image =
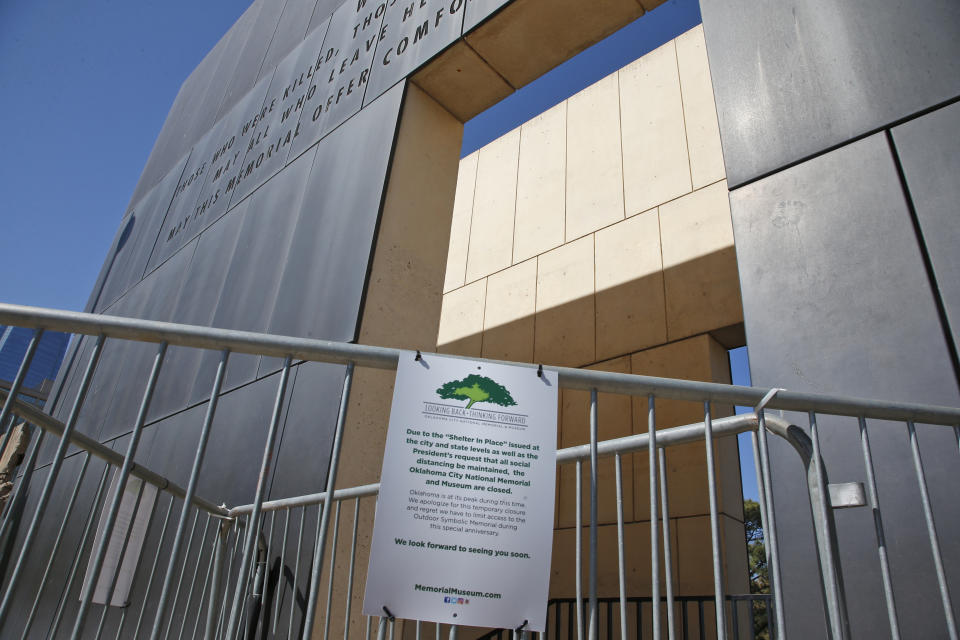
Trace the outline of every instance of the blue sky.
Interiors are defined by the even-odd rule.
[[[55,0],[0,2],[0,87],[4,148],[0,156],[0,219],[3,225],[0,242],[5,277],[0,285],[0,301],[73,310],[82,310],[128,201],[181,83],[249,5],[249,0],[140,0],[136,2]],[[672,0],[550,72],[466,124],[462,153],[467,154],[701,22],[698,0]],[[732,354],[734,382],[749,385],[745,349]],[[746,492],[751,496],[752,460],[744,459]]]

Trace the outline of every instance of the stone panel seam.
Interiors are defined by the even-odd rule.
[[[955,382],[960,389],[960,359],[958,355],[957,346],[954,342],[948,315],[941,295],[936,276],[919,220],[903,167],[890,129],[886,129],[884,133],[908,211],[920,254],[922,259],[942,330],[955,377]]]
[[[685,142],[687,153],[688,174],[690,179],[690,192],[694,191],[694,184],[692,172],[692,162],[689,137],[688,132],[688,127],[686,121],[682,82],[682,78],[679,66],[679,59],[676,44],[676,39],[671,41],[673,47],[677,81],[680,94],[681,118],[682,118]]]
[[[626,206],[626,190],[625,185],[627,178],[626,178],[624,158],[624,136],[622,126],[622,99],[621,76],[622,68],[616,72],[617,80],[618,108],[618,128],[620,144],[621,183],[623,219],[629,217]]]
[[[521,161],[522,145],[522,137],[525,126],[521,125],[519,128],[517,147],[517,158],[515,176],[514,200],[512,232],[510,237],[511,243],[511,252],[510,267],[518,263],[515,261],[516,235],[516,228],[517,206],[519,194],[519,170]]]
[[[896,127],[910,121],[951,105],[960,101],[960,94],[952,98],[935,104],[883,125],[858,134],[838,143],[824,148],[820,150],[764,172],[729,185],[730,191],[753,184],[771,176],[819,157],[874,135]]]
[[[477,190],[477,177],[479,173],[480,159],[480,149],[477,152],[477,162],[473,177],[473,186],[470,209],[470,221],[468,225],[468,232],[466,238],[467,243],[464,261],[463,274],[464,286],[467,286],[467,271],[469,263],[470,249],[472,233],[472,222],[475,209]]]
[[[519,87],[515,87],[506,77],[501,74],[497,68],[486,59],[471,45],[466,37],[463,37],[462,40],[466,46],[468,46],[478,57],[482,62],[502,79],[506,85],[515,91],[519,89]]]

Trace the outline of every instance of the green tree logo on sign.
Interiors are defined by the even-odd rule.
[[[490,378],[472,374],[463,379],[447,382],[441,388],[437,389],[437,394],[444,399],[465,399],[470,400],[465,408],[469,409],[478,402],[487,402],[503,406],[514,406],[516,403],[507,389]]]

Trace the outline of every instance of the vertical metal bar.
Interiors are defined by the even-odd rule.
[[[157,546],[157,553],[155,553],[153,562],[149,576],[147,587],[141,607],[134,633],[132,637],[136,638],[138,637],[144,614],[153,584],[156,570],[160,559],[163,542],[172,511],[175,498],[171,495],[168,505]]]
[[[713,558],[713,569],[715,600],[715,608],[718,640],[724,640],[726,636],[723,578],[722,571],[717,493],[714,457],[711,412],[710,402],[704,402],[704,408],[705,444],[706,454],[711,525],[711,539]]]
[[[98,506],[105,490],[110,465],[105,465],[97,491],[93,500],[81,540],[72,561],[69,576],[59,598],[56,612],[48,636],[55,639],[62,616],[65,604],[73,584],[83,551],[86,546],[95,519],[98,512]]]
[[[153,522],[159,500],[160,492],[158,491],[153,500],[151,507],[150,513],[145,531],[149,533],[152,529]],[[133,609],[128,604],[123,609],[117,630],[116,640],[120,640],[125,623],[127,613]],[[142,548],[138,554],[136,563],[133,571],[131,583],[131,590],[133,589],[143,558],[143,551]]]
[[[231,594],[230,585],[232,578],[233,565],[240,545],[241,530],[248,524],[248,520],[246,516],[241,516],[235,522],[235,533],[233,547],[229,554],[229,558],[224,585],[222,601],[219,611],[216,631],[215,633],[216,637],[220,637],[224,626]]]
[[[139,487],[130,522],[124,537],[118,558],[117,565],[110,580],[106,595],[106,602],[104,603],[101,616],[95,636],[96,640],[100,639],[108,612],[109,612],[116,584],[122,568],[123,560],[127,550],[143,494],[146,483],[142,480]]]
[[[84,460],[81,469],[52,548],[37,591],[20,638],[26,637],[35,618],[40,600],[50,574],[54,561],[59,549],[68,522],[75,506],[76,500],[90,462],[90,455],[88,451],[84,456]]]
[[[270,511],[270,522],[269,533],[266,550],[264,570],[264,586],[267,585],[269,578],[269,570],[271,565],[272,551],[274,550],[273,543],[276,515],[277,511]],[[265,610],[261,607],[262,612],[260,618],[262,622],[264,631],[270,627],[270,611]],[[266,603],[266,589],[264,587],[261,602]],[[278,585],[279,583],[279,575],[278,577]]]
[[[662,521],[664,572],[666,584],[666,606],[668,625],[668,639],[675,640],[676,634],[674,604],[674,582],[671,547],[671,536],[667,470],[665,452],[664,448],[659,448],[658,452],[660,483],[660,494]]]
[[[699,632],[699,636],[700,640],[705,640],[704,613],[703,600],[698,598],[698,610]]]
[[[202,617],[205,605],[208,586],[212,586],[210,583],[215,560],[219,547],[219,531],[221,527],[220,520],[214,521],[215,533],[206,573],[199,599],[199,606],[195,620],[193,629],[190,637],[194,639],[198,637],[197,633],[199,628],[199,623]]]
[[[616,493],[617,513],[618,559],[618,577],[620,612],[620,626],[621,640],[627,640],[627,623],[626,619],[627,609],[625,567],[623,498],[622,479],[622,462],[621,455],[619,451],[615,456]]]
[[[282,590],[282,586],[283,571],[285,567],[285,550],[287,543],[291,510],[289,507],[285,511],[284,530],[280,552],[280,570],[278,578],[278,582],[276,604],[274,608],[272,631],[276,636],[276,629],[282,603],[279,597]]]
[[[329,622],[332,603],[334,578],[335,576],[335,567],[341,506],[341,502],[337,500],[336,505],[333,529],[333,535],[331,541],[331,547],[330,568],[328,576],[328,589],[325,612],[324,625],[323,640],[328,640],[329,636]]]
[[[731,606],[731,619],[733,634],[734,639],[739,638],[739,619],[737,607],[738,603],[738,600],[732,598],[730,602]]]
[[[183,631],[185,627],[187,617],[187,613],[191,611],[192,597],[194,592],[204,550],[212,519],[212,515],[208,514],[198,550],[198,555],[194,565],[193,575],[185,604],[184,614],[181,618],[181,626],[177,636],[178,640],[182,638]]]
[[[187,546],[183,558],[183,562],[174,594],[171,610],[171,614],[169,622],[161,620],[161,627],[166,627],[165,638],[168,638],[173,624],[173,620],[176,614],[176,609],[178,604],[180,591],[189,561],[200,513],[197,509],[190,530]]]
[[[242,595],[245,591],[248,573],[257,536],[257,524],[259,520],[267,484],[279,424],[291,366],[291,356],[287,356],[284,360],[266,443],[260,469],[253,509],[248,520],[249,526],[245,540],[237,585],[227,628],[226,637],[232,638],[238,628],[240,610],[242,606]]]
[[[861,415],[858,419],[862,450],[869,494],[870,503],[873,514],[878,552],[886,605],[892,640],[900,640],[900,635],[898,617],[896,611],[892,582],[880,509],[873,462],[865,418]]]
[[[366,616],[366,625],[365,640],[370,640],[371,632],[372,620],[370,616]],[[437,640],[439,640],[439,624],[437,624],[438,633],[437,634]]]
[[[58,478],[80,411],[84,401],[95,369],[99,360],[105,340],[101,334],[97,339],[90,359],[85,370],[72,408],[70,412],[54,456],[51,466],[32,519],[20,547],[20,552],[0,605],[0,631],[2,629],[13,600],[13,596],[37,531],[46,509],[54,486]],[[0,449],[0,455],[5,451],[8,437],[5,437],[5,443]]]
[[[769,573],[774,597],[774,616],[768,616],[769,623],[774,623],[772,636],[782,640],[787,640],[787,634],[784,622],[784,604],[782,588],[781,573],[778,551],[778,536],[769,455],[769,451],[765,421],[765,411],[761,409],[757,412],[758,420],[758,429],[757,434],[759,446],[759,454],[763,480],[762,484],[765,495],[767,524],[769,528],[764,529],[764,541],[770,569]]]
[[[310,580],[309,596],[307,602],[306,617],[303,634],[303,640],[309,640],[314,619],[319,590],[319,580],[324,558],[331,506],[335,487],[345,422],[348,408],[354,370],[354,363],[350,362],[346,368],[343,389],[331,455],[326,488],[326,496],[314,552],[314,560]]]
[[[224,581],[222,574],[222,570],[230,533],[233,527],[234,522],[222,522],[218,527],[218,532],[213,563],[212,580],[203,636],[204,640],[212,640],[218,612],[217,604],[220,600],[220,588]],[[229,575],[226,575],[226,582],[229,582]]]
[[[598,455],[597,449],[598,437],[598,406],[597,391],[594,387],[591,391],[590,400],[590,459],[591,463],[590,486],[590,514],[591,518],[589,540],[590,547],[589,592],[589,604],[590,610],[588,639],[596,640],[598,631],[597,575],[598,545]]]
[[[660,558],[658,534],[658,520],[659,516],[658,501],[658,480],[656,450],[657,446],[655,419],[655,396],[651,393],[648,397],[648,451],[649,485],[650,527],[651,559],[652,627],[653,638],[661,640],[660,587],[659,578],[660,571],[659,562]]]
[[[842,603],[841,587],[839,583],[839,568],[835,562],[835,550],[829,525],[831,516],[827,488],[826,474],[823,465],[816,415],[813,411],[808,413],[813,452],[813,463],[816,481],[816,500],[812,500],[814,521],[817,532],[817,540],[823,579],[824,594],[826,599],[829,629],[831,637],[835,639],[843,639],[849,635],[844,607]]]
[[[449,640],[457,640],[458,632],[458,626],[456,625],[451,625],[449,631],[449,637],[448,635]]]
[[[160,596],[156,606],[156,611],[150,635],[150,640],[158,640],[166,610],[166,606],[172,584],[172,577],[178,558],[187,519],[187,515],[196,492],[200,469],[202,465],[229,358],[229,351],[223,349],[216,373],[192,468],[182,507],[180,519],[171,549],[166,573]]]
[[[346,605],[344,629],[344,640],[349,640],[349,634],[352,598],[354,578],[358,529],[359,503],[359,497],[354,499],[354,516],[352,533],[349,570],[348,571],[348,582],[346,598]]]
[[[381,616],[379,619],[378,632],[378,640],[386,640],[386,623],[387,619]]]
[[[6,424],[11,415],[12,408],[17,398],[37,348],[44,332],[43,328],[39,328],[34,331],[18,370],[8,392],[7,397],[0,412],[0,425]],[[13,431],[13,420],[11,420],[0,442],[0,456],[6,450]]]
[[[306,507],[301,507],[301,512],[297,546],[295,571],[294,574],[294,582],[292,591],[290,611],[289,613],[287,638],[293,638],[292,629],[296,600],[296,596],[298,588],[299,573],[305,516]]]
[[[681,599],[681,611],[682,633],[682,640],[688,640],[688,630],[689,626],[687,601]]]
[[[0,538],[6,535],[8,526],[15,526],[16,522],[13,517],[14,506],[21,501],[21,494],[26,488],[25,478],[35,467],[35,462],[47,432],[39,427],[35,425],[30,434],[30,441],[27,458],[20,465],[25,471],[20,480],[16,484],[14,489],[8,497],[6,504],[6,513],[0,528]],[[0,554],[0,558],[8,557],[8,554]],[[12,431],[12,424],[8,431]]]
[[[117,475],[117,484],[103,529],[103,535],[94,557],[82,594],[83,595],[71,636],[73,640],[78,640],[82,632],[92,599],[94,589],[102,567],[111,533],[115,524],[124,490],[131,471],[139,442],[167,348],[165,340],[159,345],[134,427],[123,463]]]
[[[953,613],[953,608],[942,560],[939,541],[921,457],[916,431],[913,421],[907,421],[911,450],[917,479],[921,494],[921,503],[923,508],[930,545],[934,563],[942,605],[944,609],[945,620],[949,636],[953,640],[958,639],[956,624]]]
[[[575,592],[576,594],[576,616],[577,634],[578,640],[583,640],[583,630],[582,607],[583,602],[582,593],[582,462],[579,458],[576,462],[576,530],[575,576],[576,586]]]

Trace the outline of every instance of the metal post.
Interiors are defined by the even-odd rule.
[[[199,606],[190,638],[198,638],[198,631],[200,622],[204,608],[204,603],[207,602],[206,597],[207,590],[211,580],[214,566],[214,561],[219,549],[219,531],[221,527],[220,521],[215,521],[215,527],[216,531],[212,546],[212,552],[208,561],[208,565],[199,599]]]
[[[668,626],[668,639],[674,640],[676,636],[674,604],[674,581],[672,561],[671,544],[670,516],[668,494],[667,468],[664,448],[658,448],[660,483],[660,493],[662,520],[664,569],[666,581],[666,602]]]
[[[881,514],[879,506],[878,495],[869,437],[865,418],[860,416],[858,421],[871,509],[873,514],[880,566],[885,599],[892,640],[900,640],[900,635],[898,617],[896,611],[894,595]]]
[[[766,511],[767,521],[769,528],[764,530],[764,541],[770,569],[771,585],[774,597],[774,616],[767,616],[775,622],[773,636],[780,640],[787,640],[787,632],[784,621],[784,604],[780,565],[778,551],[778,536],[776,522],[776,513],[773,492],[765,416],[765,410],[761,408],[757,411],[758,421],[758,428],[757,432],[760,460],[763,480],[762,484],[767,507]]]
[[[281,545],[280,564],[280,573],[278,577],[278,596],[280,595],[283,575],[283,570],[285,566],[285,549],[287,545],[291,508],[285,508],[285,516],[283,538],[283,544]],[[282,601],[278,597],[274,608],[272,631],[275,636]]]
[[[73,558],[69,572],[69,576],[59,597],[58,604],[48,637],[55,638],[62,617],[63,609],[74,581],[79,564],[96,516],[101,498],[105,489],[110,465],[105,465],[98,488],[92,503],[77,552]]]
[[[591,463],[590,488],[591,493],[590,500],[591,509],[590,536],[589,541],[590,545],[589,596],[589,606],[590,610],[588,640],[596,640],[598,631],[597,575],[598,545],[598,462],[597,444],[598,440],[598,409],[597,390],[592,388],[590,399],[590,459]]]
[[[333,528],[333,536],[331,542],[331,549],[330,568],[328,576],[328,590],[325,610],[323,640],[328,640],[329,636],[329,623],[333,592],[333,588],[335,573],[335,566],[341,506],[341,502],[337,500]]]
[[[161,554],[156,552],[153,560],[146,590],[133,636],[134,638],[138,637],[144,614],[153,584],[155,574]],[[159,550],[162,546],[172,511],[173,505],[175,500],[172,495],[170,498],[158,541],[157,549]]]
[[[620,617],[620,626],[621,640],[627,640],[627,628],[626,615],[627,609],[624,546],[624,526],[623,503],[622,474],[622,465],[621,456],[618,452],[615,457],[617,520],[618,558],[618,574]]]
[[[233,638],[238,627],[242,595],[245,591],[246,582],[257,535],[257,527],[266,490],[273,453],[290,371],[291,357],[287,356],[284,361],[272,416],[259,474],[253,509],[248,521],[250,525],[246,535],[237,585],[229,619],[226,629],[226,638]]]
[[[292,590],[291,604],[289,613],[287,639],[292,638],[292,628],[296,601],[296,597],[299,581],[299,571],[302,548],[303,532],[305,520],[305,516],[306,506],[301,507],[300,523],[298,537],[296,556],[296,561],[294,575],[294,582]]]
[[[185,626],[188,612],[192,611],[192,598],[196,583],[207,537],[209,532],[212,516],[208,514],[198,550],[197,558],[194,564],[193,576],[191,580],[191,585],[185,603],[185,607],[184,614],[181,618],[181,627],[176,638],[181,639]]]
[[[212,640],[218,612],[217,604],[221,601],[220,593],[223,580],[222,572],[224,560],[224,556],[227,552],[228,540],[234,522],[224,521],[219,524],[213,563],[212,578],[203,636],[204,640]],[[226,579],[229,580],[229,574]]]
[[[582,606],[583,602],[582,593],[582,462],[579,458],[576,462],[576,549],[575,557],[576,609],[577,636],[578,640],[583,640],[583,623]]]
[[[303,634],[303,640],[309,640],[312,629],[319,590],[319,580],[324,558],[331,506],[334,493],[345,422],[348,408],[354,370],[354,363],[350,362],[346,368],[344,383],[330,461],[326,490],[326,496],[314,552],[314,560],[311,573],[310,584]]]
[[[144,395],[139,410],[123,464],[117,475],[117,485],[103,529],[103,534],[87,579],[82,592],[83,596],[71,636],[72,640],[78,640],[82,632],[92,599],[93,591],[103,564],[110,536],[115,524],[124,490],[131,471],[139,442],[167,348],[167,342],[161,342],[157,351]]]
[[[166,627],[165,639],[169,637],[178,604],[180,591],[189,561],[200,513],[198,509],[195,513],[187,541],[187,545],[184,556],[175,591],[171,609],[171,618],[168,624],[165,620],[161,620],[161,628]],[[172,576],[172,568],[169,568],[168,575]]]
[[[160,596],[156,606],[156,611],[150,635],[150,640],[158,640],[166,610],[166,606],[172,584],[172,576],[177,562],[185,528],[188,513],[194,496],[196,492],[200,469],[202,465],[229,357],[229,351],[224,349],[221,353],[221,357],[216,373],[204,421],[202,426],[196,453],[182,508],[179,522],[175,535]]]
[[[704,407],[704,427],[710,512],[711,522],[711,539],[713,558],[713,570],[715,597],[715,608],[718,640],[723,640],[727,637],[725,619],[725,604],[722,568],[715,468],[714,459],[712,426],[710,402],[705,402]]]
[[[349,640],[349,633],[351,610],[356,554],[356,549],[358,530],[359,506],[359,497],[354,499],[354,515],[351,545],[351,552],[348,574],[348,581],[344,630],[344,640]]]
[[[75,506],[79,491],[89,465],[90,456],[88,452],[84,457],[83,463],[66,510],[51,551],[35,597],[33,602],[21,637],[26,637],[35,618],[40,599],[50,574],[54,561],[59,549],[67,524]]]
[[[655,422],[655,397],[651,393],[648,397],[648,450],[650,525],[651,564],[652,622],[653,639],[661,640],[660,587],[659,578],[660,569],[659,564],[660,557],[658,535],[658,479],[656,454],[657,448],[657,438]]]
[[[812,461],[815,478],[815,494],[810,497],[815,498],[811,501],[822,570],[824,594],[828,619],[829,633],[834,640],[844,640],[849,637],[849,628],[843,596],[842,578],[836,559],[836,551],[829,500],[826,475],[823,463],[815,411],[808,413],[812,447]]]
[[[91,358],[84,372],[79,390],[60,439],[44,486],[32,519],[22,542],[19,555],[0,604],[0,630],[2,630],[11,605],[16,587],[40,523],[43,516],[62,466],[79,413],[85,399],[93,373],[97,365],[105,340],[101,334],[97,339]],[[89,459],[89,453],[84,464],[84,472]],[[8,402],[15,396],[11,394],[8,398]],[[5,446],[0,449],[0,455],[5,450]]]
[[[915,427],[912,421],[907,421],[908,431],[916,475],[921,494],[921,500],[932,554],[948,633],[951,640],[957,640],[958,636],[951,598],[946,580],[938,538],[924,471]]]

